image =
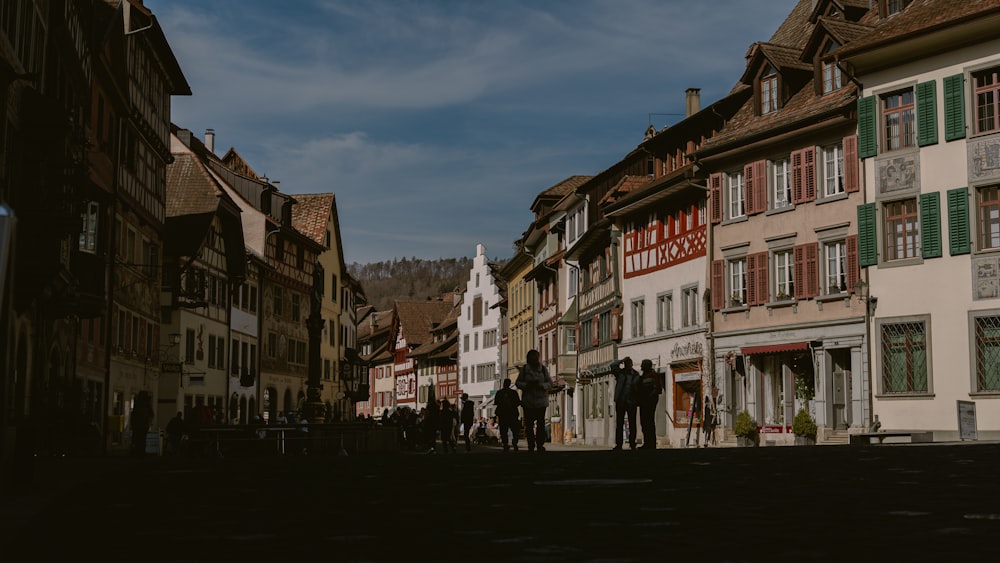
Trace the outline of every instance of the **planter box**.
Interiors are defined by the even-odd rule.
[[[759,444],[759,440],[755,438],[751,438],[739,436],[737,436],[737,447],[757,447]]]
[[[798,446],[802,445],[807,446],[811,446],[816,445],[816,439],[812,437],[804,436],[800,436],[796,435],[794,438],[794,445]]]

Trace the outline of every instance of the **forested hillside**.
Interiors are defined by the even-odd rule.
[[[463,291],[472,265],[472,258],[431,259],[405,258],[367,264],[351,263],[348,267],[350,274],[359,281],[365,292],[369,304],[380,310],[390,310],[396,299],[424,299],[438,296],[443,293],[458,290]]]

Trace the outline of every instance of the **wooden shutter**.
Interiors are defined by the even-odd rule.
[[[967,254],[971,252],[971,246],[969,216],[969,197],[968,188],[964,187],[947,191],[949,231],[949,247],[951,255]]]
[[[869,203],[858,206],[858,259],[860,267],[874,266],[878,264],[877,249],[876,208],[874,203]]]
[[[847,289],[849,293],[854,293],[860,280],[860,272],[858,254],[858,235],[851,235],[846,238],[846,274]]]
[[[814,242],[803,245],[805,249],[805,286],[804,290],[807,297],[814,297],[819,295],[819,276],[818,243]]]
[[[599,338],[599,315],[595,315],[592,319],[592,339],[591,343],[593,347],[597,347],[600,343]]]
[[[858,99],[857,105],[858,111],[858,150],[860,159],[876,156],[877,152],[877,131],[876,108],[876,100],[875,96],[870,96]]]
[[[711,267],[711,296],[712,308],[717,311],[724,308],[726,298],[725,294],[724,273],[725,264],[723,260],[713,260]]]
[[[965,101],[963,88],[964,80],[964,74],[958,74],[944,78],[943,82],[944,88],[944,100],[945,136],[946,142],[966,137]]]
[[[810,147],[803,150],[802,162],[803,186],[803,202],[810,202],[815,200],[817,195],[816,176],[816,147]]]
[[[753,174],[756,179],[756,189],[753,197],[755,198],[754,208],[756,213],[766,212],[767,208],[767,194],[768,190],[767,173],[767,160],[760,160],[752,163]]]
[[[805,278],[806,278],[805,269],[806,258],[805,249],[805,245],[798,245],[793,248],[793,277],[794,287],[793,296],[797,299],[803,299],[807,297]]]
[[[799,204],[804,201],[803,196],[804,192],[802,168],[803,166],[803,150],[792,151],[790,156],[792,179],[792,204]]]
[[[755,293],[755,298],[756,304],[765,304],[770,300],[769,289],[769,256],[768,252],[762,252],[752,256],[756,256],[756,263],[757,269],[754,275]]]
[[[849,193],[860,191],[860,162],[858,154],[858,139],[856,134],[843,138],[844,179],[845,191]]]
[[[621,332],[620,328],[622,311],[621,308],[612,308],[610,315],[610,339],[614,341],[620,340],[621,336]]]
[[[746,270],[746,305],[758,305],[757,296],[757,284],[758,254],[751,254],[746,257],[747,272]]]
[[[722,189],[722,185],[723,173],[715,173],[710,175],[709,179],[710,201],[710,220],[713,224],[721,222],[723,218]]]
[[[752,163],[744,165],[744,192],[745,210],[747,215],[751,215],[760,212],[761,210],[756,209],[756,196],[757,182],[754,173],[755,171]]]
[[[939,192],[922,193],[919,200],[920,214],[920,228],[922,251],[922,258],[934,258],[942,256],[942,247],[940,217],[940,196]]]
[[[918,83],[916,89],[916,105],[918,137],[918,146],[924,146],[936,144],[938,136],[937,123],[936,98],[936,81],[926,82]]]

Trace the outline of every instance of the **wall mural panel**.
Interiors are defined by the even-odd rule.
[[[920,177],[918,153],[911,153],[877,160],[876,165],[878,189],[879,195],[886,195],[904,191],[920,191]]]
[[[995,179],[1000,179],[1000,134],[973,139],[967,143],[968,151],[968,162],[969,168],[968,175],[970,183]]]

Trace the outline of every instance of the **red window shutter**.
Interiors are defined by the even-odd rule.
[[[595,315],[592,320],[592,346],[595,347],[599,345],[599,316]]]
[[[858,251],[858,235],[853,235],[846,238],[846,266],[847,270],[846,275],[847,289],[849,293],[854,293],[857,285],[860,280],[860,273]]]
[[[858,140],[857,135],[852,135],[844,138],[843,142],[844,174],[844,183],[846,192],[855,192],[860,191],[860,162],[858,154]]]
[[[803,150],[802,167],[803,165],[803,201],[810,202],[816,199],[817,192],[815,167],[815,160],[816,150],[814,146]]]
[[[799,204],[804,202],[803,165],[803,150],[793,151],[790,156],[792,177],[792,200],[793,204]]]
[[[757,264],[756,281],[755,281],[757,293],[756,300],[758,304],[765,304],[770,300],[769,289],[769,256],[768,252],[762,252],[757,254]]]
[[[805,244],[805,262],[806,286],[807,297],[814,297],[819,295],[818,243],[813,243]]]
[[[723,215],[722,192],[722,187],[723,173],[715,173],[710,175],[709,179],[710,199],[710,221],[713,223],[718,223],[722,221]]]
[[[765,212],[767,209],[767,189],[768,185],[767,178],[767,164],[766,160],[760,160],[753,163],[754,175],[756,179],[755,202],[754,206],[757,213]]]
[[[616,341],[620,340],[621,332],[620,328],[621,322],[621,315],[622,313],[620,308],[612,308],[610,316],[610,339]]]
[[[725,302],[724,267],[724,260],[713,260],[711,268],[711,298],[713,311],[723,309]]]
[[[746,277],[746,296],[747,294],[746,301],[747,305],[757,305],[757,280],[758,258],[758,254],[749,254],[746,259],[747,268]]]
[[[794,299],[805,299],[808,294],[806,289],[807,285],[806,281],[805,268],[806,256],[805,245],[798,245],[793,248],[793,267]]]
[[[756,208],[756,202],[757,180],[754,174],[755,170],[752,163],[744,165],[744,191],[745,211],[748,216],[763,211]]]

